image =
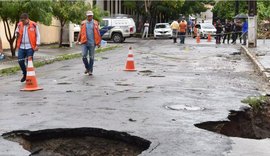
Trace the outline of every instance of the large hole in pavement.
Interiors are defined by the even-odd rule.
[[[72,129],[50,129],[35,131],[22,130],[20,131],[13,131],[2,135],[5,139],[16,142],[20,143],[23,147],[25,149],[32,153],[31,155],[38,156],[50,155],[65,156],[106,156],[104,155],[113,156],[134,156],[138,155],[143,151],[149,148],[151,142],[142,138],[136,136],[132,136],[125,132],[110,131],[102,129],[96,128],[76,128]]]
[[[270,138],[270,103],[269,96],[265,102],[265,100],[261,102],[260,101],[256,101],[253,99],[249,99],[250,104],[248,104],[252,107],[246,107],[239,111],[230,111],[230,113],[228,116],[229,121],[212,121],[195,124],[196,127],[207,130],[222,134],[227,136],[236,137],[255,139],[259,139]]]

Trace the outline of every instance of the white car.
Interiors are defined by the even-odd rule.
[[[80,31],[80,25],[76,24],[74,24],[74,29],[73,27],[74,35],[74,41],[77,41],[78,35]]]
[[[113,28],[107,32],[102,36],[102,39],[107,40],[112,40],[117,43],[119,43],[124,42],[126,38],[132,37],[136,32],[136,26],[134,21],[132,18],[124,17],[111,17],[107,18],[103,18],[101,22],[100,23],[101,28],[104,27],[109,26],[113,26]]]
[[[154,34],[154,39],[161,38],[172,38],[172,30],[169,23],[158,23],[155,25]]]
[[[208,34],[213,35],[215,35],[217,30],[216,29],[211,23],[199,23],[201,24],[196,24],[196,26],[194,27],[198,28],[198,31],[200,35],[200,37],[205,38],[207,38]]]

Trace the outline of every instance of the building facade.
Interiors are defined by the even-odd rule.
[[[92,4],[95,5],[101,9],[105,11],[107,11],[111,14],[109,15],[126,14],[132,15],[134,13],[129,9],[127,9],[124,5],[124,0],[92,0]]]

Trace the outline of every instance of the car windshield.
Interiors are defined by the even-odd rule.
[[[204,29],[215,29],[215,27],[213,25],[209,24],[205,24],[200,26]]]
[[[155,26],[157,27],[155,28],[169,28],[169,25],[167,24],[160,24]]]

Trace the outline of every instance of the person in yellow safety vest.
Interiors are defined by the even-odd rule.
[[[187,23],[184,19],[184,17],[179,24],[180,39],[180,44],[184,44],[185,40],[185,38],[187,27]]]
[[[179,24],[177,20],[174,20],[171,25],[170,28],[171,26],[172,32],[172,37],[174,42],[172,43],[177,43],[177,39],[179,27]]]
[[[93,19],[93,15],[94,15],[92,11],[87,11],[86,16],[87,16],[87,20],[83,21],[81,25],[81,30],[78,36],[78,39],[77,44],[79,41],[82,45],[82,58],[85,68],[86,69],[84,73],[89,75],[90,76],[91,76],[93,72],[94,58],[95,50],[95,46],[100,47],[101,41],[101,36],[99,30],[99,25],[97,21]],[[89,62],[88,59],[88,54],[89,56]]]

